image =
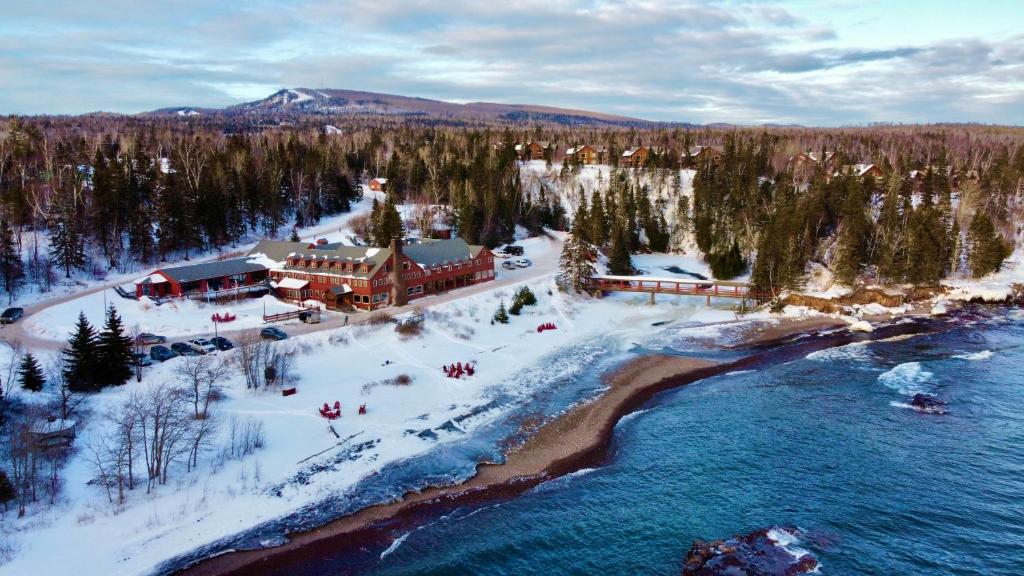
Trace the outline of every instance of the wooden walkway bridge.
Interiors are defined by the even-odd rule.
[[[748,300],[760,305],[772,299],[770,294],[759,291],[750,283],[718,280],[707,280],[660,277],[632,276],[599,275],[591,278],[590,287],[592,291],[611,292],[616,291],[649,293],[653,304],[656,294],[696,296],[703,296],[707,298],[707,304],[710,305],[712,297],[738,299],[745,305]]]

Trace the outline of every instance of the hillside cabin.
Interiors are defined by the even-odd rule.
[[[379,178],[374,178],[369,181],[368,186],[371,191],[378,192],[384,192],[387,182],[387,178]]]
[[[265,288],[261,285],[268,277],[268,267],[247,257],[231,259],[157,269],[135,283],[137,297],[160,297],[217,298],[223,296],[236,295]]]
[[[884,176],[884,174],[880,167],[875,164],[856,164],[852,165],[846,165],[842,167],[841,173],[853,175],[862,178],[869,176],[877,180]]]
[[[549,147],[549,143],[545,141],[531,141],[524,144],[515,144],[515,150],[520,159],[525,160],[545,160],[547,151]]]
[[[409,300],[494,280],[494,256],[486,247],[469,245],[463,239],[445,240],[422,239],[408,245],[395,240],[389,248],[362,247],[263,240],[250,253],[278,262],[270,271],[271,285],[281,298],[299,301],[315,299],[332,309],[352,307],[367,310],[379,309],[391,305],[405,305]]]
[[[790,158],[787,162],[787,170],[793,174],[795,180],[802,181],[809,180],[815,170],[822,162],[818,154],[811,152],[802,152]],[[834,158],[834,152],[826,152],[823,166],[827,171]]]
[[[600,155],[597,149],[588,145],[581,145],[568,148],[565,153],[567,161],[576,162],[583,165],[594,165],[600,163]]]
[[[646,166],[650,151],[649,147],[642,146],[634,148],[629,148],[622,153],[621,162],[622,166],[633,168],[641,168]]]
[[[697,146],[692,146],[687,150],[687,154],[682,158],[683,164],[691,167],[700,165],[706,162],[710,162],[717,166],[721,161],[724,151],[724,147],[712,145],[699,145]]]

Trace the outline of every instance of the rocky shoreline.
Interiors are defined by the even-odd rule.
[[[718,364],[702,359],[663,355],[644,356],[626,363],[608,377],[609,390],[593,401],[578,406],[544,425],[522,445],[509,451],[504,464],[480,463],[474,476],[462,484],[435,486],[408,493],[395,501],[372,506],[309,531],[289,534],[287,542],[279,546],[254,550],[231,551],[205,559],[174,573],[189,576],[215,576],[291,574],[317,557],[364,553],[369,550],[386,548],[393,541],[393,534],[413,528],[457,508],[511,499],[539,484],[584,468],[599,466],[605,461],[615,426],[621,418],[640,407],[659,393],[719,374],[792,360],[812,351],[848,343],[857,338],[883,338],[912,332],[915,328],[907,324],[894,324],[877,330],[871,335],[857,335],[845,330],[822,331],[840,326],[832,319],[807,319],[773,324],[748,336],[746,347],[757,352],[732,362]],[[793,344],[802,333],[813,336]]]

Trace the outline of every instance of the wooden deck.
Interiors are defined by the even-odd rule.
[[[634,292],[651,293],[652,302],[655,294],[698,296],[706,297],[709,305],[712,298],[728,298],[754,302],[760,304],[771,300],[771,295],[757,290],[752,284],[741,282],[713,280],[684,279],[660,277],[599,275],[591,278],[590,285],[591,290],[606,292]]]

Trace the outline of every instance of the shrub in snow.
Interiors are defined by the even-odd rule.
[[[509,308],[508,312],[514,315],[519,315],[524,306],[531,306],[537,304],[537,300],[534,294],[527,286],[523,286],[514,294],[512,306]]]
[[[492,323],[509,324],[509,317],[503,300],[502,300],[492,320]]]

